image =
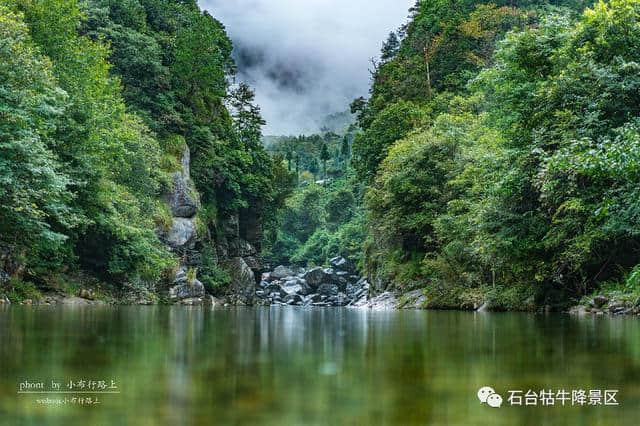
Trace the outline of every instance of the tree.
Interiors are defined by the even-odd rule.
[[[259,146],[262,134],[261,129],[267,122],[262,118],[260,111],[260,107],[255,104],[255,94],[246,83],[240,83],[238,87],[230,92],[229,99],[232,116],[234,120],[234,126],[240,138],[245,145],[253,147]]]
[[[18,16],[4,6],[0,6],[0,37],[2,44],[0,51],[0,129],[0,247],[9,250],[23,261],[32,260],[39,250],[56,252],[67,239],[66,232],[75,226],[81,218],[69,206],[74,195],[68,190],[73,181],[64,172],[64,168],[58,157],[50,149],[56,145],[54,137],[67,103],[67,94],[58,87],[52,74],[50,61],[40,55],[30,39],[27,27]]]
[[[327,171],[326,162],[331,158],[330,154],[328,150],[327,143],[323,142],[321,146],[320,159],[322,161],[323,165],[324,178],[328,177],[327,176]]]
[[[340,150],[340,154],[343,160],[346,162],[349,160],[351,154],[350,139],[350,135],[346,135],[342,138],[342,142]]]
[[[386,62],[391,61],[395,57],[399,50],[400,46],[400,40],[395,32],[391,32],[383,45],[381,53],[381,61]]]
[[[398,140],[406,136],[420,124],[423,114],[416,104],[402,101],[388,106],[381,112],[364,132],[357,135],[353,145],[353,164],[360,177],[369,180],[374,176],[380,163],[385,157],[389,148]]]

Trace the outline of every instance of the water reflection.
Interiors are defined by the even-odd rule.
[[[640,324],[636,318],[579,318],[560,315],[490,314],[408,311],[397,312],[336,309],[268,308],[213,309],[192,307],[55,308],[11,306],[0,309],[0,424],[27,425],[135,424],[139,425],[288,424],[512,424],[535,425],[550,423],[575,424],[634,424],[640,409]],[[506,396],[507,389],[619,389],[620,407],[509,407],[493,409],[480,405],[476,397],[478,387],[489,385]],[[102,396],[100,406],[44,406],[35,403],[36,395],[16,395],[18,383],[24,380],[60,381],[83,378],[116,379],[122,394]]]

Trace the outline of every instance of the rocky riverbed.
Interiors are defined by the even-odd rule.
[[[258,304],[267,305],[286,305],[323,307],[336,306],[366,306],[370,288],[368,281],[357,274],[353,265],[347,260],[341,257],[331,259],[329,267],[318,267],[310,268],[279,266],[270,272],[264,273],[255,293]]]
[[[600,315],[610,314],[611,315],[640,315],[640,298],[632,294],[627,294],[623,292],[612,292],[607,294],[599,294],[584,300],[582,304],[576,306],[571,309],[569,313],[581,315],[585,314]]]

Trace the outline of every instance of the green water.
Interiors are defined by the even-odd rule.
[[[636,318],[573,317],[565,315],[491,314],[409,311],[377,312],[341,309],[266,308],[110,307],[74,308],[13,306],[0,308],[0,425],[194,425],[239,424],[298,425],[453,424],[544,425],[637,425],[640,420],[640,320]],[[616,389],[619,406],[511,406],[506,400],[507,390]],[[41,404],[38,400],[83,396],[67,394],[18,394],[20,382],[65,383],[84,379],[114,381],[119,394],[97,394],[100,404]],[[500,409],[481,405],[475,394],[480,386],[491,386],[506,399]]]

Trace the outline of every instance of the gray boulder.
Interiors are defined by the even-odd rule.
[[[305,280],[300,278],[289,279],[283,283],[283,287],[288,293],[292,292],[287,288],[295,289],[295,293],[298,293],[302,295],[307,295],[311,293],[311,288],[307,284]]]
[[[256,283],[254,273],[242,257],[235,257],[224,262],[224,266],[228,273],[230,274],[231,280],[229,287],[229,297],[233,303],[238,304],[251,305],[254,299]]]
[[[347,306],[349,302],[349,300],[347,296],[344,293],[340,292],[336,297],[334,303],[335,306]]]
[[[326,283],[320,285],[317,290],[317,293],[322,296],[337,296],[339,292],[339,287],[335,284],[330,283]]]
[[[367,289],[361,284],[363,283],[349,283],[346,287],[346,294],[348,298],[353,300],[358,299],[362,296],[367,294]]]
[[[257,251],[250,243],[243,239],[239,238],[233,238],[229,243],[229,249],[228,247],[229,256],[234,257],[251,257],[256,255]]]
[[[284,301],[286,304],[293,305],[303,305],[305,302],[302,296],[298,294],[291,294],[286,297],[285,297]]]
[[[239,235],[239,214],[234,214],[228,216],[221,221],[221,228],[224,235],[233,238]]]
[[[593,300],[593,303],[595,307],[600,308],[609,302],[609,300],[606,296],[598,295],[599,296],[595,296]]]
[[[286,285],[282,287],[283,289],[288,295],[299,294],[301,293],[303,289],[301,285],[295,283],[291,285]]]
[[[321,267],[316,267],[306,272],[303,277],[304,279],[311,288],[316,288],[324,282],[328,281],[325,271]]]
[[[254,271],[254,274],[259,274],[261,271],[262,266],[260,260],[255,256],[246,256],[248,257],[243,257],[243,258],[245,262],[249,267],[251,269]]]
[[[173,216],[181,218],[191,218],[195,216],[200,205],[196,191],[191,187],[193,186],[190,180],[190,152],[188,146],[185,145],[181,160],[182,170],[173,174],[173,186],[172,191],[168,194],[167,201],[170,207]]]
[[[384,292],[378,296],[369,300],[366,305],[371,309],[376,310],[389,310],[397,308],[397,301],[395,297],[392,293],[388,292]]]
[[[332,267],[341,271],[351,272],[355,272],[355,269],[353,263],[343,257],[335,257],[330,260],[330,264]]]
[[[168,197],[167,201],[171,209],[172,214],[174,217],[191,218],[195,216],[199,207],[199,202],[196,197],[196,192],[190,189],[190,184],[188,178],[181,172],[177,172],[173,174],[173,187]]]
[[[196,279],[190,283],[186,281],[174,286],[170,288],[169,293],[169,297],[171,301],[180,301],[186,299],[193,299],[200,298],[205,296],[205,289],[203,284]]]
[[[269,297],[274,294],[276,294],[283,297],[287,295],[288,294],[280,285],[275,283],[272,283],[268,285],[263,289],[265,295],[269,296]]]
[[[270,274],[272,279],[282,279],[288,277],[294,276],[294,272],[290,269],[282,265],[281,265],[277,267]]]
[[[174,249],[184,248],[194,242],[196,237],[196,228],[194,219],[177,217],[179,218],[174,218],[172,227],[166,237],[167,244]]]

